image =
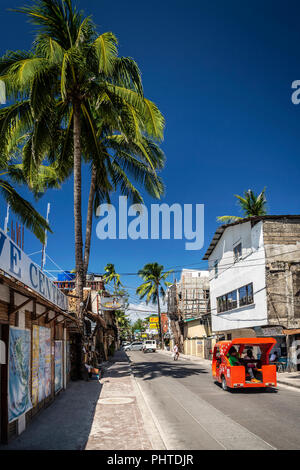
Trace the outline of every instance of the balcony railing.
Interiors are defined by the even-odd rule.
[[[75,288],[75,280],[73,281],[53,281],[56,286],[61,289],[70,290],[76,289]],[[92,288],[90,289],[98,291],[104,289],[103,281],[91,281],[88,280],[87,279],[86,284],[84,287]]]

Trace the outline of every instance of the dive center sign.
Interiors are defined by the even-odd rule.
[[[1,228],[0,231],[0,269],[21,282],[63,310],[68,310],[68,302],[67,298],[60,290],[39,268],[5,233]]]

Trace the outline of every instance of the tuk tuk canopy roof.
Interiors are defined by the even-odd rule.
[[[261,338],[236,338],[232,340],[231,341],[232,344],[245,344],[250,345],[269,344],[276,344],[276,340],[274,338],[270,337],[265,337]]]
[[[267,338],[236,338],[232,340],[222,341],[220,341],[216,344],[220,349],[221,354],[226,355],[232,346],[239,345],[245,345],[249,346],[253,345],[261,346],[261,350],[265,352],[268,350],[272,349],[273,345],[277,344],[275,339],[270,337],[265,337]]]

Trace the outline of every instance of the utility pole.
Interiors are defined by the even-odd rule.
[[[42,248],[42,254],[41,267],[41,271],[43,271],[43,267],[45,266],[46,262],[46,256],[47,238],[47,232],[45,229],[45,241]],[[46,219],[47,223],[49,222],[50,204],[51,203],[48,203],[47,208],[47,212]]]
[[[4,223],[4,231],[7,235],[8,231],[8,227],[9,215],[10,209],[10,205],[8,202],[7,207],[7,213]]]

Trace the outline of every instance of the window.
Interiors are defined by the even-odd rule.
[[[236,290],[232,291],[217,298],[217,313],[220,313],[232,310],[238,307],[251,304],[253,303],[253,283],[244,286]]]
[[[251,283],[249,284],[244,286],[239,289],[239,304],[240,306],[247,305],[253,303],[253,283]]]
[[[233,248],[234,258],[234,263],[239,261],[242,257],[242,244],[240,243]]]
[[[217,311],[218,313],[223,312],[230,310],[231,310],[237,307],[237,292],[236,290],[231,292],[217,298]]]
[[[217,259],[214,263],[215,278],[219,277],[218,276],[218,261]]]
[[[227,294],[227,310],[231,310],[235,308],[237,308],[237,290],[235,290]]]

